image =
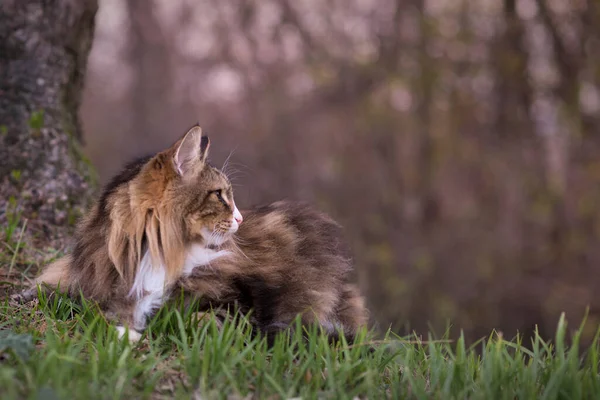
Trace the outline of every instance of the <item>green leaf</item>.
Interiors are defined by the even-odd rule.
[[[31,335],[27,334],[18,334],[8,330],[0,331],[0,354],[11,350],[19,357],[24,360],[28,359],[30,354],[34,347],[33,343],[33,339]]]

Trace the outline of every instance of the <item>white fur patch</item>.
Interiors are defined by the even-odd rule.
[[[144,292],[152,292],[162,290],[165,282],[165,267],[162,263],[155,267],[153,266],[149,250],[147,250],[144,255],[139,265],[137,273],[132,287],[129,293],[129,297],[135,295],[135,297],[140,298],[144,295]]]
[[[194,268],[201,266],[210,266],[210,262],[224,256],[225,256],[231,253],[226,250],[220,250],[218,251],[206,248],[202,245],[198,244],[194,244],[190,246],[188,251],[184,266],[183,271],[184,276],[190,275]]]
[[[130,329],[129,330],[126,328],[122,326],[117,326],[116,329],[118,333],[118,338],[122,340],[125,336],[126,332],[128,332],[128,338],[130,343],[137,342],[142,338],[142,334],[134,330]]]
[[[134,283],[129,294],[137,299],[133,315],[134,327],[139,330],[144,329],[147,316],[162,305],[165,288],[166,274],[165,267],[162,263],[157,266],[153,266],[151,261],[150,252],[147,250],[144,255],[138,269]]]
[[[136,330],[141,330],[145,329],[147,317],[160,307],[164,302],[166,275],[165,267],[162,263],[156,266],[152,265],[151,259],[149,251],[146,251],[141,261],[132,287],[128,295],[136,298],[136,303],[133,314],[133,324]],[[184,276],[189,275],[195,267],[200,266],[210,265],[210,262],[218,258],[230,253],[225,250],[216,251],[195,243],[189,249],[184,263],[182,272]]]

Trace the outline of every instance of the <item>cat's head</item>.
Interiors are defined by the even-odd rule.
[[[224,173],[207,162],[208,153],[210,148],[210,139],[202,133],[201,127],[196,125],[192,128],[168,150],[162,156],[162,166],[171,169],[171,181],[165,194],[165,202],[181,213],[181,221],[184,226],[184,234],[188,241],[201,242],[208,246],[220,246],[236,232],[243,220],[242,216],[235,204],[233,191],[231,183]]]
[[[159,241],[166,258],[177,258],[176,254],[185,243],[202,243],[207,246],[220,246],[238,230],[243,218],[236,206],[231,183],[224,173],[206,162],[210,146],[210,139],[202,134],[202,129],[197,125],[192,128],[171,147],[157,154],[145,166],[137,185],[138,193],[145,191],[139,198],[149,199],[150,206],[141,208],[150,209],[153,217],[146,225],[146,237],[160,237]]]

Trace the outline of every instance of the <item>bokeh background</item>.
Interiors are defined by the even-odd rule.
[[[600,245],[600,2],[591,0],[225,0],[101,0],[82,107],[86,151],[104,183],[128,159],[167,147],[197,121],[212,139],[211,160],[219,166],[230,156],[238,205],[242,208],[284,198],[308,200],[340,220],[352,247],[357,279],[367,298],[373,321],[381,330],[391,325],[397,332],[443,330],[449,321],[473,340],[498,329],[508,336],[531,333],[537,324],[543,335],[551,336],[562,310],[577,325],[589,305],[588,334],[593,334],[600,320]]]

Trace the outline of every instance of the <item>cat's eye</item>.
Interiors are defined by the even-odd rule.
[[[228,207],[228,204],[223,197],[223,190],[221,189],[212,191],[217,197],[217,199],[226,207]]]

